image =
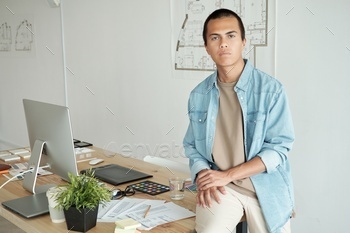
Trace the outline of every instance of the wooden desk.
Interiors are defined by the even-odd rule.
[[[104,151],[93,146],[94,151],[91,156],[105,159],[105,161],[97,166],[113,163],[138,170],[153,175],[153,178],[148,179],[163,184],[168,184],[167,178],[174,175],[167,168],[145,162],[137,159],[124,157],[119,155]],[[65,223],[52,223],[49,215],[45,215],[30,219],[24,218],[6,209],[1,205],[0,210],[0,214],[5,218],[22,229],[27,232],[40,233],[42,232],[59,233],[68,231]],[[185,219],[161,225],[149,231],[143,231],[146,232],[173,233],[194,232],[194,217]],[[22,181],[15,181],[8,184],[0,190],[0,202],[1,202],[29,195],[27,191],[22,188]],[[180,201],[173,201],[173,202],[190,210],[191,211],[195,212],[195,195],[186,189],[184,199]],[[96,233],[104,233],[114,233],[115,223],[102,223],[98,222],[96,226],[87,232]],[[50,175],[43,177],[39,177],[37,181],[37,185],[48,183],[60,184],[65,182],[55,175]],[[169,193],[167,192],[159,195],[153,196],[141,193],[137,193],[132,197],[151,199],[160,199],[170,201]],[[90,166],[87,161],[85,162],[78,162],[78,170],[89,168]],[[188,175],[175,171],[171,171],[177,175],[186,178]],[[116,188],[124,189],[128,184],[117,186]],[[7,180],[1,175],[0,180],[1,184]],[[114,186],[106,184],[111,188]]]

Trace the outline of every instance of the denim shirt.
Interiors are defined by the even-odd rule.
[[[278,233],[291,216],[294,205],[294,194],[289,161],[287,155],[292,147],[294,140],[294,129],[285,91],[280,82],[263,72],[253,67],[249,61],[245,60],[245,67],[234,89],[237,94],[242,111],[244,128],[244,145],[246,162],[259,155],[267,170],[251,177],[269,232]],[[197,86],[190,94],[188,105],[188,112],[190,123],[183,142],[186,156],[190,159],[191,178],[194,182],[197,173],[204,169],[217,169],[212,158],[212,151],[219,104],[219,90],[217,84],[217,73],[216,71]]]

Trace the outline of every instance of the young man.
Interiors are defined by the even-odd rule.
[[[217,70],[202,82],[191,92],[188,105],[188,110],[190,122],[184,141],[185,152],[190,161],[191,175],[197,186],[196,232],[228,232],[234,229],[243,215],[245,214],[250,233],[276,232],[290,232],[290,219],[294,205],[293,188],[290,170],[290,165],[287,155],[291,148],[294,141],[294,131],[290,112],[285,91],[280,82],[259,70],[255,69],[250,62],[242,58],[242,53],[246,43],[244,27],[240,17],[235,13],[226,9],[219,9],[210,14],[204,24],[203,35],[206,50],[216,64]]]

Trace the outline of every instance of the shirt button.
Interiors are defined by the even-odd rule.
[[[199,119],[199,122],[203,121],[201,120],[203,119]]]

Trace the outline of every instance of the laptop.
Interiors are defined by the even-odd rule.
[[[46,196],[46,192],[35,194],[32,195],[16,199],[3,202],[2,205],[8,209],[26,218],[30,218],[49,213],[48,202],[48,200]]]
[[[95,171],[95,177],[101,180],[102,181],[109,183],[113,185],[118,185],[134,181],[153,177],[153,176],[133,169],[114,164],[110,164],[102,166],[91,169]],[[83,173],[87,171],[88,170],[84,170],[80,172]]]

